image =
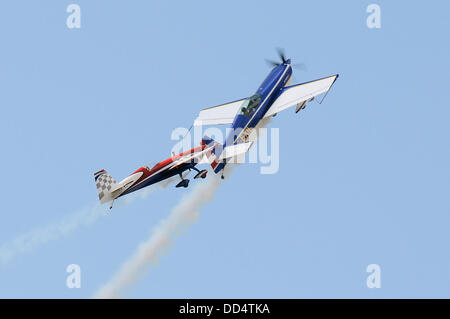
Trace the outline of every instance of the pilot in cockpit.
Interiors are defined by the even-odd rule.
[[[261,100],[261,96],[259,94],[255,94],[246,100],[243,104],[239,113],[243,115],[248,117],[252,114],[259,104]]]

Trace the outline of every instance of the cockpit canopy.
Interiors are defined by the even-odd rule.
[[[238,113],[239,115],[243,115],[249,117],[254,112],[261,102],[261,95],[259,94],[254,94],[254,95],[244,101]]]
[[[147,165],[140,167],[149,171],[153,169],[156,165],[157,164],[153,162],[149,162]]]

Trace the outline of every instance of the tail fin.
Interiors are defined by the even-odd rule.
[[[111,201],[113,198],[110,191],[116,184],[116,183],[115,179],[106,172],[107,171],[103,169],[93,174],[95,175],[94,176],[97,188],[99,199],[101,204]]]
[[[218,160],[223,150],[223,145],[217,142],[211,138],[205,135],[202,139],[202,145],[210,146],[214,146],[210,152],[209,150],[206,154],[207,157],[214,172],[217,174],[225,167],[225,163]]]

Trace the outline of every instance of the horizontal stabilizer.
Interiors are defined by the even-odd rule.
[[[123,185],[117,184],[116,185],[116,186],[111,189],[111,194],[114,195],[112,196],[117,195],[121,193],[123,189]]]

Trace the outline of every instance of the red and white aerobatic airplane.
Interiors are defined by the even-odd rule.
[[[207,174],[207,170],[198,170],[195,166],[200,163],[209,163],[208,159],[204,159],[205,155],[209,157],[213,148],[217,146],[216,144],[212,145],[207,145],[203,143],[199,146],[188,150],[158,163],[151,168],[144,166],[138,169],[119,183],[103,169],[95,173],[94,176],[98,192],[99,199],[101,204],[111,202],[110,209],[115,199],[148,186],[162,181],[176,175],[180,176],[181,180],[175,187],[188,187],[190,179],[186,179],[186,173],[183,177],[183,172],[193,170],[197,172],[193,179],[201,178],[205,178]],[[227,147],[223,153],[223,159],[228,160],[243,153],[247,152],[252,143],[251,142]]]

